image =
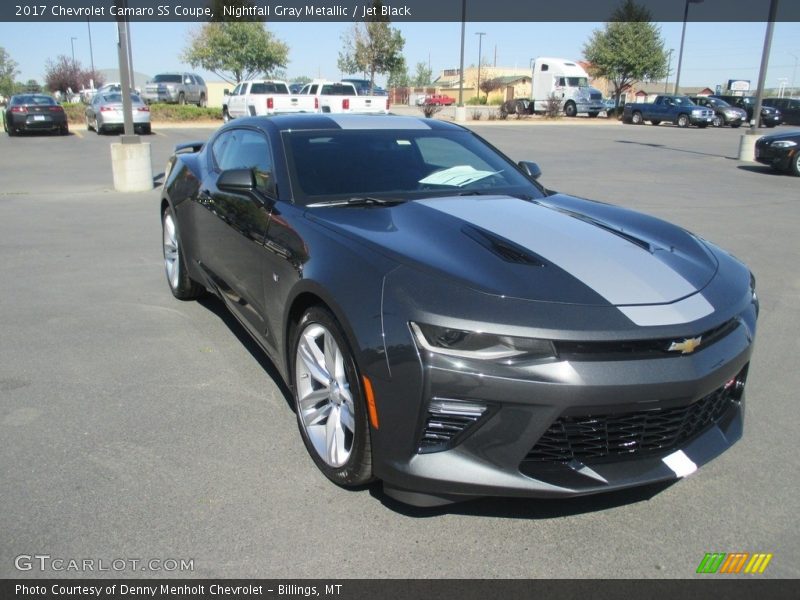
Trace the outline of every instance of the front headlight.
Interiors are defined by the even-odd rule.
[[[755,308],[756,313],[756,317],[758,317],[760,310],[760,305],[758,297],[756,291],[756,281],[755,277],[751,271],[750,276],[750,282],[751,300]]]
[[[787,148],[797,146],[797,142],[792,141],[788,140],[780,140],[782,141],[777,141],[772,143],[772,147],[777,148]]]
[[[703,110],[701,109],[693,109],[692,112],[693,115],[699,115],[703,114]]]
[[[419,345],[426,350],[440,354],[457,357],[484,360],[497,360],[511,358],[540,359],[547,358],[555,358],[555,350],[552,343],[547,340],[501,335],[436,326],[411,322],[410,326]]]

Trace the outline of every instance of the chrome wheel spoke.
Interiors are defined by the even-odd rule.
[[[326,387],[309,392],[299,400],[301,410],[307,410],[313,408],[318,405],[321,401],[329,398],[330,390]]]
[[[352,406],[348,404],[343,404],[340,408],[340,419],[342,426],[351,432],[355,433],[355,423],[354,416],[352,410]]]
[[[326,439],[326,446],[328,463],[334,466],[340,466],[346,462],[348,452],[344,447],[345,440],[341,422],[341,411],[339,407],[334,407],[329,416],[326,425],[325,435]]]
[[[303,414],[303,420],[307,427],[309,427],[320,424],[320,421],[327,417],[330,422],[333,405],[328,402],[320,407]]]
[[[315,350],[319,352],[315,342],[310,343],[305,339],[301,341],[298,350],[298,356],[302,361],[307,370],[308,374],[322,384],[327,386],[331,378],[315,357]]]

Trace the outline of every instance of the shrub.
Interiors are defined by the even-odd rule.
[[[192,105],[184,105],[156,103],[150,106],[152,121],[165,121],[172,122],[206,120],[223,120],[220,108],[206,107],[199,107]]]
[[[80,103],[63,103],[62,106],[67,116],[68,122],[70,124],[79,124],[85,122],[85,114],[86,104]]]
[[[551,93],[547,98],[546,102],[545,111],[545,117],[549,119],[555,119],[560,118],[561,114],[563,99],[556,97],[555,93]]]
[[[423,104],[420,108],[425,118],[432,118],[436,113],[440,112],[443,108],[441,105]]]
[[[476,120],[476,121],[481,119],[484,112],[478,109],[474,109],[471,114],[472,120]]]

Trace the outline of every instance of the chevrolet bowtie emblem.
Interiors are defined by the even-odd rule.
[[[670,352],[680,352],[683,354],[689,354],[695,351],[702,341],[702,336],[697,336],[699,337],[688,338],[680,342],[672,342],[667,350]]]

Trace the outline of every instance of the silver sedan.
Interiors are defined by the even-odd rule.
[[[93,129],[100,135],[112,129],[122,129],[124,125],[123,101],[122,94],[118,92],[98,93],[85,111],[87,129]],[[131,94],[134,130],[140,133],[151,134],[150,109],[137,94]]]

